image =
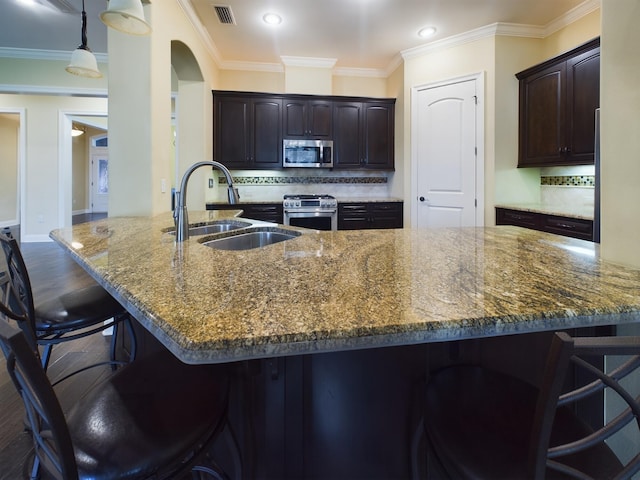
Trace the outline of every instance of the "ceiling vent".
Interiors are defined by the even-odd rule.
[[[215,5],[214,4],[214,8],[221,24],[230,25],[237,25],[231,9],[229,6]]]
[[[67,0],[45,0],[40,2],[41,3],[48,5],[61,12],[66,13],[71,13],[75,14],[80,12]]]

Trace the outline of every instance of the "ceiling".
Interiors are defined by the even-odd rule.
[[[282,64],[281,56],[336,59],[335,67],[385,70],[404,51],[499,22],[534,26],[546,28],[585,4],[593,5],[597,0],[469,0],[178,0],[194,20],[209,34],[218,63],[223,67],[239,63]],[[80,44],[81,10],[82,0],[30,0],[39,4],[29,7],[23,3],[27,0],[2,0],[2,14],[0,18],[0,48],[71,51]],[[85,0],[88,22],[88,45],[95,53],[106,53],[107,32],[98,15],[108,6],[106,0]],[[230,6],[236,25],[220,24],[213,5]],[[266,12],[278,13],[284,20],[279,26],[268,26],[261,21]],[[417,31],[428,24],[437,27],[436,35],[428,39],[417,37]],[[76,12],[66,13],[50,6],[50,2]]]

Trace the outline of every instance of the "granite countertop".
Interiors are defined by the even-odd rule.
[[[497,208],[502,208],[561,216],[572,218],[588,220],[594,220],[594,205],[584,204],[575,205],[569,204],[526,203],[512,203],[510,204],[498,204],[494,206]]]
[[[321,231],[296,229],[304,233],[297,238],[265,247],[246,251],[220,251],[201,245],[196,236],[179,245],[164,229],[173,225],[170,213],[151,218],[112,218],[53,231],[50,236],[63,247],[149,330],[180,358],[188,363],[222,362],[253,358],[409,344],[601,324],[625,323],[640,320],[640,270],[613,265],[600,260],[598,244],[510,226],[481,228]],[[227,210],[188,213],[191,224],[219,220],[241,213]]]

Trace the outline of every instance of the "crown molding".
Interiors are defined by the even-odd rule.
[[[360,68],[338,67],[333,69],[333,74],[339,76],[361,77],[376,78],[386,78],[388,75],[386,69]]]
[[[545,36],[548,36],[560,30],[568,25],[593,12],[601,8],[601,0],[585,0],[585,1],[572,9],[562,16],[554,20],[545,26]]]
[[[320,68],[333,68],[338,59],[332,58],[304,57],[300,56],[281,56],[280,58],[285,66],[303,67]]]
[[[218,49],[195,11],[192,6],[189,0],[177,0],[178,4],[185,14],[189,22],[205,45],[205,49],[208,51],[214,62],[219,68],[223,68],[222,66],[224,62]]]
[[[108,97],[108,89],[104,88],[89,88],[69,87],[47,86],[14,85],[4,84],[0,84],[0,94],[14,94],[37,95],[54,95],[78,97]]]
[[[69,61],[72,51],[46,50],[41,50],[18,48],[0,47],[0,58],[10,58],[23,59],[40,60],[63,61]],[[108,55],[105,53],[97,53],[93,52],[98,63],[108,63]]]
[[[223,70],[229,70],[250,71],[263,72],[280,73],[284,72],[284,66],[279,63],[271,63],[232,61],[224,61],[217,65]]]

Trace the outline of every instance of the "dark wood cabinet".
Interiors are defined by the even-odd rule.
[[[255,168],[259,169],[280,167],[282,159],[282,100],[276,97],[228,95],[224,93],[214,92],[214,160],[222,163],[229,168]]]
[[[536,166],[594,164],[595,111],[599,106],[600,38],[591,41],[571,51],[521,72],[516,75],[519,81],[519,167]]]
[[[369,229],[384,229],[403,228],[403,202],[364,202],[358,203],[355,202],[351,203],[338,203],[338,230]]]
[[[593,241],[593,221],[556,215],[534,212],[515,210],[496,207],[496,225],[514,225],[570,237],[586,240]]]
[[[206,205],[206,210],[243,210],[241,217],[256,220],[271,222],[281,224],[283,223],[283,207],[282,203],[243,203],[235,205],[223,204],[216,204],[210,203]]]
[[[343,101],[334,103],[334,167],[340,169],[371,169],[394,170],[394,127],[395,103],[392,99],[387,101],[371,101],[361,102]]]
[[[319,99],[292,98],[283,100],[283,137],[286,139],[314,139],[331,140],[333,136],[333,130],[332,126],[333,116],[333,102],[329,100]]]
[[[282,139],[317,139],[334,141],[334,169],[361,169],[394,170],[394,135],[395,99],[378,99],[359,97],[269,94],[248,92],[213,91],[214,105],[214,159],[233,169],[282,169]]]

